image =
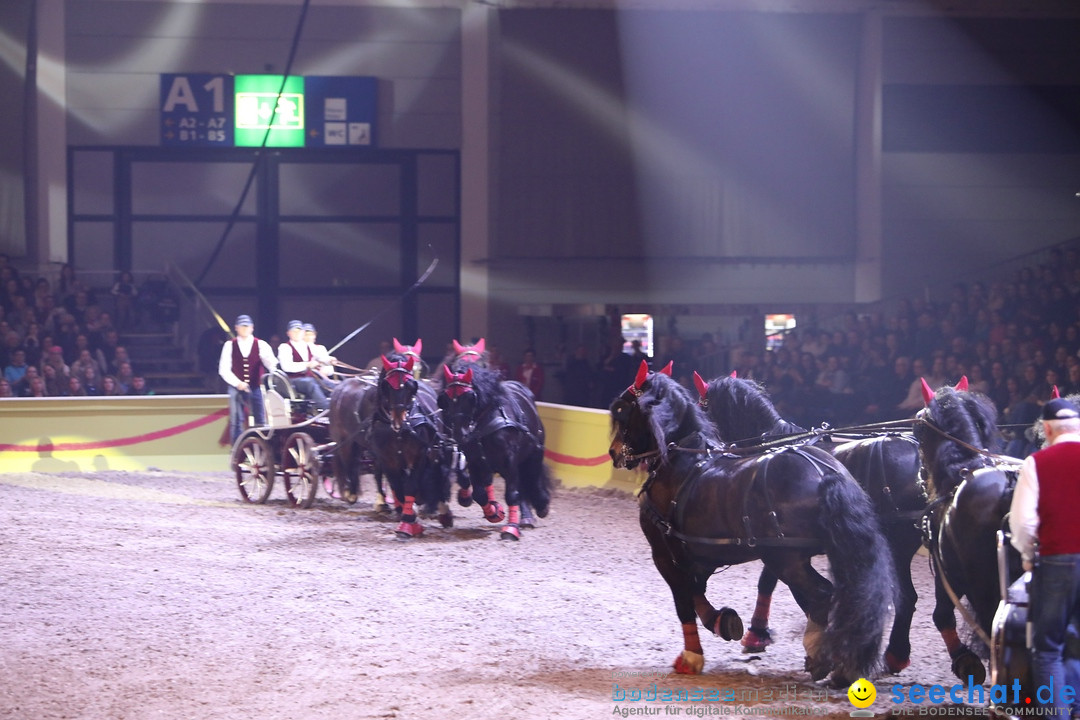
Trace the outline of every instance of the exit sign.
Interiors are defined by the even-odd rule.
[[[305,143],[304,78],[299,76],[255,75],[238,75],[235,79],[235,142],[237,146],[262,146],[266,137],[265,145],[272,147],[303,147]]]

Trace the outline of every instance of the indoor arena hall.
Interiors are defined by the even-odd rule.
[[[1076,0],[0,0],[0,480],[0,718],[15,720],[600,720],[613,717],[1080,717],[1080,309],[1080,4]]]

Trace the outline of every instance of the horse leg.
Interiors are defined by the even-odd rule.
[[[805,653],[804,667],[815,681],[825,678],[832,669],[832,660],[829,656],[828,648],[824,647],[825,630],[828,625],[833,590],[832,583],[817,572],[812,566],[809,557],[786,553],[784,559],[766,560],[766,566],[791,589],[794,598],[807,617],[807,624],[803,641]]]
[[[507,524],[501,528],[500,537],[505,540],[520,540],[521,535],[519,527],[521,518],[520,505],[520,493],[518,489],[518,480],[516,468],[506,470],[503,474],[505,483],[505,499],[508,507]]]
[[[703,626],[709,630],[715,635],[729,641],[739,639],[743,633],[743,623],[737,612],[733,608],[724,607],[717,609],[707,600],[703,587],[701,592],[696,592],[693,596],[693,603],[695,611]]]
[[[536,527],[536,520],[530,505],[527,501],[522,500],[520,507],[521,507],[521,516],[520,527],[532,529]]]
[[[771,599],[778,580],[775,574],[766,567],[763,567],[758,584],[758,596],[749,629],[741,641],[744,651],[748,653],[757,653],[764,652],[773,642],[768,625],[771,607]]]
[[[675,567],[662,538],[652,538],[647,531],[648,538],[653,548],[653,562],[671,590],[677,615],[682,627],[684,648],[672,665],[677,674],[700,674],[704,667],[704,654],[698,631],[693,599],[695,595],[704,595],[704,585],[696,582],[691,576]]]
[[[440,459],[426,461],[427,471],[431,488],[432,497],[437,498],[437,518],[443,528],[453,527],[453,515],[448,503],[450,494],[450,482],[447,470]]]
[[[973,683],[982,684],[985,680],[985,668],[977,655],[960,640],[957,630],[954,610],[955,606],[944,587],[939,577],[935,576],[935,608],[932,615],[933,622],[941,635],[952,662],[951,668],[955,676],[966,682],[970,675]]]
[[[328,483],[324,480],[324,490],[332,497],[337,497],[341,495],[347,481],[348,473],[353,462],[351,450],[347,448],[343,442],[336,449],[332,456],[331,461],[333,472],[333,485],[328,487]]]
[[[463,507],[468,507],[473,503],[472,486],[470,481],[470,477],[465,460],[464,454],[455,448],[450,454],[450,471],[456,479],[458,485],[457,498],[458,504]]]
[[[384,484],[384,474],[381,467],[376,467],[374,473],[374,477],[376,488],[374,510],[379,513],[390,513],[390,506],[388,503],[387,492],[389,493],[390,501],[394,503],[396,509],[400,512],[400,507],[394,497],[392,488],[387,488]]]
[[[418,480],[410,467],[405,466],[403,458],[399,458],[402,464],[395,469],[400,475],[399,485],[402,491],[400,496],[402,500],[401,518],[396,531],[398,537],[405,539],[419,536],[423,531],[423,525],[418,521],[416,504],[419,493]]]
[[[911,559],[921,543],[917,537],[912,543],[898,543],[895,538],[890,536],[890,546],[897,584],[898,593],[893,623],[885,653],[885,662],[888,672],[897,674],[910,665],[910,629],[918,598],[911,576]]]
[[[396,530],[396,534],[403,539],[407,539],[421,535],[423,531],[423,525],[418,522],[415,505],[416,501],[415,497],[410,495],[406,495],[402,508],[401,520]]]
[[[506,518],[503,508],[496,499],[492,473],[485,467],[469,465],[469,475],[472,480],[472,484],[477,496],[476,500],[482,507],[484,518],[490,523],[500,523]]]

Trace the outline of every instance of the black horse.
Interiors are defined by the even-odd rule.
[[[438,520],[443,527],[451,527],[453,520],[447,502],[449,498],[449,480],[443,461],[435,393],[413,376],[413,359],[395,355],[392,360],[382,356],[382,368],[377,386],[377,401],[368,440],[377,466],[386,476],[395,495],[401,502],[401,520],[396,531],[401,538],[420,536],[424,529],[417,519],[417,505],[422,506],[428,514],[438,513]]]
[[[803,428],[782,419],[763,387],[756,382],[731,375],[718,378],[707,383],[695,372],[695,383],[700,396],[699,402],[713,421],[722,439],[741,445],[753,445],[779,436],[794,435],[796,441],[811,442],[830,453],[842,463],[870,496],[889,547],[898,587],[897,605],[885,654],[886,669],[896,674],[910,664],[910,628],[918,597],[911,576],[911,560],[922,544],[922,534],[919,522],[928,500],[920,480],[918,447],[911,434],[881,432],[841,442],[842,436],[812,435]],[[771,641],[768,623],[771,598],[777,582],[777,576],[764,567],[759,580],[757,605],[742,644],[749,652],[762,652]]]
[[[360,492],[359,477],[372,458],[368,442],[368,434],[376,407],[376,384],[374,379],[363,377],[352,377],[339,382],[331,393],[328,418],[329,423],[328,436],[335,444],[332,460],[336,488],[340,497],[353,504],[358,498]],[[376,491],[375,510],[382,512],[388,510],[381,473],[375,467]]]
[[[1015,478],[1012,463],[1000,464],[1001,437],[996,424],[996,409],[990,400],[981,394],[945,387],[934,393],[924,384],[924,397],[928,406],[917,414],[915,429],[931,499],[924,522],[935,578],[936,605],[932,617],[951,657],[953,674],[965,681],[971,675],[977,685],[985,680],[985,670],[977,655],[961,641],[957,633],[954,607],[959,598],[966,598],[974,614],[974,631],[988,639],[1001,596],[996,550],[996,536],[1010,507]],[[1011,552],[1006,586],[1020,575],[1018,554]]]
[[[804,642],[807,669],[816,680],[832,673],[834,683],[847,684],[858,677],[869,677],[879,664],[883,628],[893,597],[894,583],[887,550],[868,498],[838,461],[818,448],[793,446],[744,458],[724,451],[714,428],[692,394],[664,373],[649,373],[644,361],[633,385],[610,405],[614,436],[609,452],[616,467],[635,468],[644,461],[649,473],[639,494],[640,523],[652,549],[652,560],[671,589],[684,637],[684,649],[673,665],[678,673],[700,673],[705,663],[694,614],[713,632],[731,641],[742,635],[742,623],[732,609],[716,610],[705,597],[707,581],[716,568],[759,559],[788,586],[808,618]],[[828,556],[835,585],[812,568],[811,557],[823,553]]]
[[[519,539],[522,510],[527,502],[541,519],[548,514],[552,481],[543,462],[544,448],[544,429],[531,392],[522,383],[500,380],[498,373],[471,363],[464,372],[455,372],[444,366],[444,388],[437,398],[449,434],[464,455],[473,496],[481,505],[486,519],[493,523],[508,521],[501,529],[502,539]],[[505,498],[508,508],[508,517],[495,498],[492,483],[495,472],[505,480]],[[459,500],[466,504],[466,499],[459,493]]]

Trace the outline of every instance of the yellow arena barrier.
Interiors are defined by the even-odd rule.
[[[611,488],[627,492],[635,492],[645,478],[641,472],[613,468],[608,452],[611,438],[609,413],[605,410],[581,408],[540,402],[537,406],[545,428],[545,456],[552,474],[568,487],[594,487]]]
[[[0,473],[35,471],[53,473],[117,470],[229,471],[229,447],[220,445],[227,423],[227,401],[224,395],[183,396],[43,398],[13,398],[0,400]],[[607,455],[610,438],[608,412],[539,402],[538,408],[546,429],[546,460],[553,476],[569,487],[600,487],[635,492],[643,477],[640,473],[614,469]]]
[[[227,473],[229,448],[219,445],[227,420],[227,401],[224,395],[189,396],[34,398],[9,398],[0,400],[0,472],[80,472],[98,470],[146,470],[150,469],[196,471],[219,470]]]

